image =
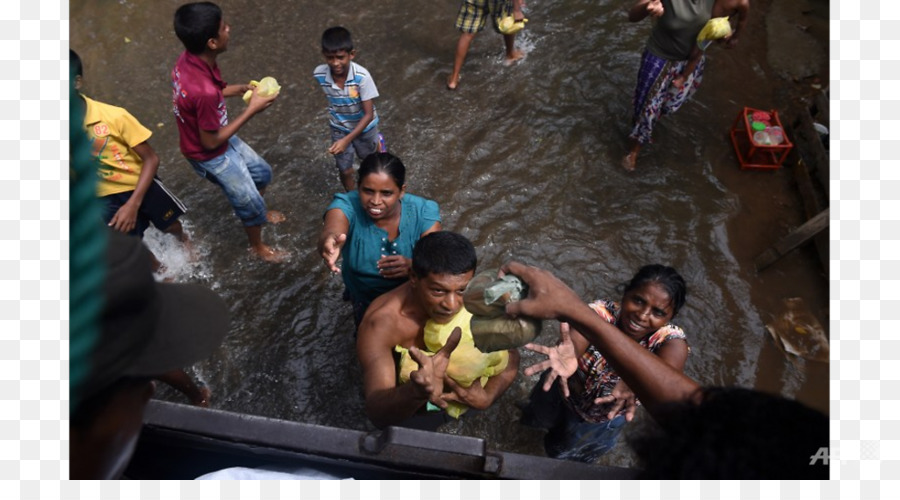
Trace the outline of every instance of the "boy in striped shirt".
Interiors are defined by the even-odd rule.
[[[343,188],[349,192],[356,188],[353,175],[354,153],[360,160],[379,149],[378,117],[372,100],[380,95],[373,80],[367,69],[351,61],[356,57],[350,32],[342,27],[331,27],[322,34],[322,52],[327,64],[316,66],[313,76],[324,92],[329,102],[329,121],[332,143],[328,150],[335,158]]]

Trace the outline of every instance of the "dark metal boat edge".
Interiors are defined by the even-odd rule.
[[[151,400],[146,409],[141,437],[125,476],[131,479],[192,479],[207,473],[231,467],[248,467],[309,468],[339,477],[359,479],[629,479],[637,476],[638,470],[587,464],[492,450],[483,439],[396,427],[370,432],[295,422],[155,400]]]

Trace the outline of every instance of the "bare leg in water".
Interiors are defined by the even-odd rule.
[[[503,35],[506,51],[505,58],[505,64],[509,65],[516,61],[521,59],[524,57],[524,53],[522,51],[515,48],[515,40],[516,36],[514,33],[510,35]]]
[[[275,263],[283,262],[291,253],[279,250],[263,243],[261,234],[262,226],[243,226],[248,237],[251,252],[265,261]],[[274,210],[267,210],[266,217],[268,223],[275,224],[282,222],[287,219],[282,212]],[[265,188],[258,190],[261,197],[265,192]]]
[[[628,171],[633,171],[636,166],[636,160],[638,156],[639,152],[641,148],[641,144],[637,141],[633,139],[629,139],[629,151],[623,159],[622,166]]]
[[[176,221],[163,231],[167,234],[173,235],[184,247],[188,255],[190,261],[196,261],[196,255],[191,241],[184,229],[181,221],[176,219]]]
[[[177,369],[168,372],[156,378],[187,396],[194,406],[209,407],[209,403],[211,392],[205,385],[198,386],[183,369]]]
[[[355,187],[354,171],[351,167],[345,171],[340,171],[340,179],[343,186],[346,192],[354,191]]]
[[[286,216],[282,212],[275,210],[268,209],[266,214],[267,222],[272,224],[276,224],[286,221]],[[259,194],[263,196],[265,192],[265,188],[263,188],[258,190]]]
[[[461,70],[471,44],[474,38],[476,33],[470,33],[462,32],[458,41],[455,54],[453,70],[447,82],[447,88],[454,91],[458,88]],[[503,35],[505,46],[505,64],[508,65],[524,57],[524,52],[515,48],[515,33],[508,35]]]
[[[457,44],[455,55],[453,71],[447,82],[447,88],[450,90],[455,90],[458,88],[461,69],[472,41],[475,37],[475,33],[468,33],[462,32]]]
[[[276,249],[262,242],[261,232],[262,226],[243,226],[248,237],[251,252],[265,261],[276,263],[281,262],[290,255],[288,252]],[[267,218],[271,216],[267,215]]]

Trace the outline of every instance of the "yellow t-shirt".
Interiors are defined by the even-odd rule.
[[[96,194],[100,197],[135,190],[141,171],[142,159],[132,148],[146,141],[153,134],[125,109],[96,101],[83,96],[87,105],[85,115],[84,126],[91,143],[92,156],[100,162],[98,170],[99,180]]]

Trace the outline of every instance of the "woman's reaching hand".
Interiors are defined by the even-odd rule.
[[[562,322],[560,326],[560,341],[554,348],[532,343],[526,344],[524,348],[547,355],[548,359],[526,368],[524,372],[528,376],[536,374],[549,368],[551,370],[543,386],[544,391],[549,391],[554,381],[558,378],[564,395],[569,397],[568,378],[577,371],[578,363],[570,333],[570,327],[568,323]]]

